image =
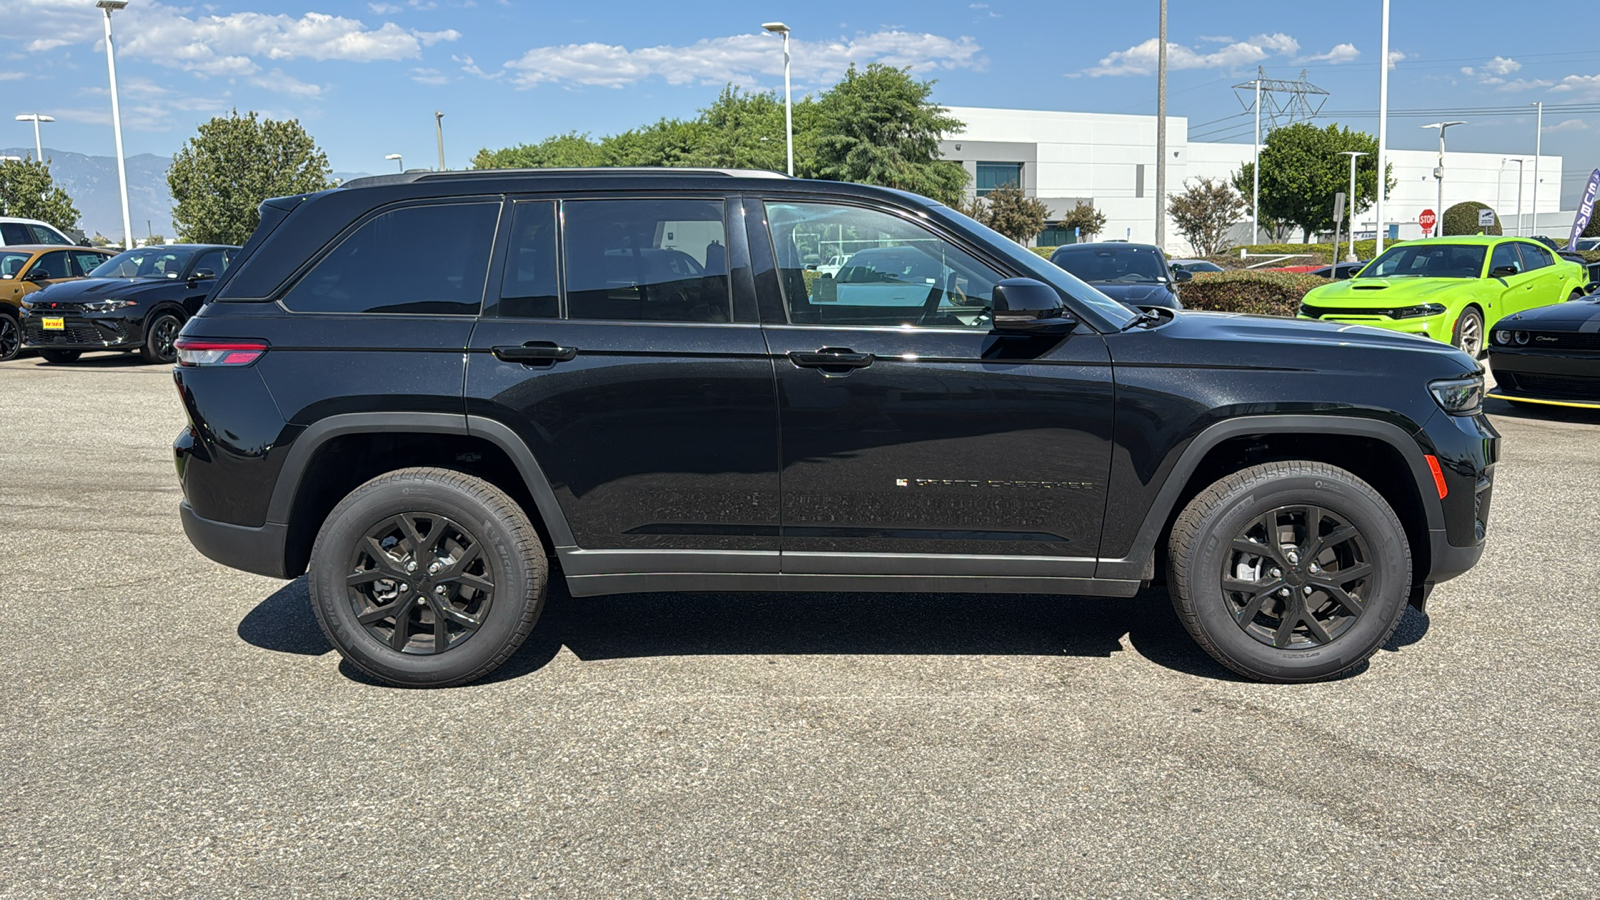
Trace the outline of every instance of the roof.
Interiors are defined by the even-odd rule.
[[[1075,244],[1060,245],[1056,250],[1081,249],[1121,249],[1156,250],[1155,244],[1133,243],[1125,241],[1101,241],[1099,242],[1082,242]]]
[[[0,251],[15,251],[32,252],[62,250],[103,250],[103,248],[86,247],[77,245],[43,244],[17,244],[0,246]]]
[[[1520,240],[1541,246],[1545,246],[1532,238],[1510,235],[1454,235],[1414,239],[1398,242],[1394,246],[1401,244],[1409,245],[1426,244],[1466,244],[1471,245],[1478,244],[1487,245],[1510,240]]]
[[[506,178],[572,176],[606,177],[619,176],[756,178],[789,180],[789,176],[765,170],[717,168],[664,167],[552,167],[544,168],[451,170],[440,172],[416,171],[356,178],[341,184],[340,188],[360,188],[384,185],[409,184],[420,182],[484,180]]]

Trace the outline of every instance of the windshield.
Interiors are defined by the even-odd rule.
[[[90,276],[108,278],[178,278],[195,251],[187,249],[178,249],[167,247],[153,247],[132,250],[113,256],[90,272]]]
[[[1398,246],[1386,252],[1356,275],[1357,279],[1412,277],[1454,278],[1481,278],[1486,247],[1479,245],[1415,244]]]
[[[14,279],[33,254],[20,252],[0,253],[0,278],[7,279]]]
[[[1069,245],[1057,250],[1051,259],[1053,263],[1088,283],[1161,283],[1168,280],[1165,265],[1155,248],[1129,247],[1088,247],[1076,248]]]
[[[965,229],[986,239],[995,250],[1004,255],[1020,268],[1093,309],[1117,329],[1125,328],[1139,318],[1139,313],[1108,297],[1073,275],[1057,266],[1048,264],[1046,260],[989,227],[960,212],[938,204],[932,208]]]

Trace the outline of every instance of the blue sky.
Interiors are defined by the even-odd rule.
[[[509,0],[262,0],[190,5],[134,0],[114,19],[127,151],[171,155],[204,119],[232,108],[300,119],[328,153],[337,172],[386,171],[385,154],[400,152],[409,166],[436,162],[432,111],[443,110],[447,161],[461,167],[481,146],[497,147],[570,131],[606,134],[665,116],[690,116],[730,80],[752,88],[782,88],[779,40],[760,31],[761,22],[779,19],[793,27],[796,93],[832,84],[850,61],[912,65],[921,76],[938,79],[934,98],[944,104],[1153,114],[1156,3],[865,2],[857,4],[568,2]],[[1546,100],[1545,151],[1565,155],[1569,180],[1580,182],[1600,156],[1592,151],[1600,124],[1600,59],[1583,29],[1559,26],[1560,17],[1505,15],[1506,5],[1484,1],[1449,4],[1393,4],[1391,109],[1515,107],[1528,112],[1493,117],[1449,114],[1471,123],[1450,132],[1452,148],[1531,154],[1534,134],[1531,102]],[[1192,136],[1248,141],[1249,123],[1231,87],[1265,66],[1269,77],[1307,77],[1332,94],[1324,108],[1336,121],[1374,131],[1378,81],[1379,3],[1173,2],[1169,12],[1171,114],[1190,117]],[[0,5],[0,147],[32,144],[31,127],[11,116],[34,111],[56,116],[45,129],[45,146],[105,156],[113,152],[100,14],[91,0],[5,0]],[[1390,126],[1392,146],[1426,148],[1433,139],[1417,127],[1433,117],[1395,117]],[[1484,27],[1498,16],[1509,27]]]

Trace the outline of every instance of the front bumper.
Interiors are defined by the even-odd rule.
[[[1298,315],[1297,318],[1336,324],[1367,325],[1401,333],[1425,337],[1449,344],[1453,338],[1454,319],[1447,313],[1432,316],[1396,319],[1385,316],[1354,314],[1344,315],[1335,310],[1327,312],[1318,317]]]
[[[119,349],[140,346],[144,341],[141,320],[115,315],[84,315],[73,311],[57,315],[49,312],[26,311],[21,314],[21,327],[24,346],[39,349],[81,350]],[[43,322],[47,318],[62,318],[63,329],[46,329]]]
[[[209,559],[233,568],[274,578],[291,579],[301,574],[286,571],[286,548],[288,525],[269,522],[259,527],[241,526],[202,518],[196,514],[186,500],[180,503],[180,516],[185,533],[195,548]]]
[[[1489,356],[1489,362],[1497,383],[1497,390],[1491,395],[1513,400],[1581,408],[1600,409],[1600,351],[1576,350],[1536,351],[1492,345]]]

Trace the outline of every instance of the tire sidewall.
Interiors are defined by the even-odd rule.
[[[0,347],[0,362],[9,361],[16,358],[21,354],[22,346],[22,332],[19,319],[15,316],[5,311],[0,311],[0,328],[10,326],[14,342],[12,350],[8,353]]]
[[[329,516],[318,535],[310,568],[310,591],[315,612],[329,638],[350,662],[369,674],[393,683],[416,686],[443,685],[469,678],[499,658],[508,643],[521,640],[518,630],[529,604],[542,604],[544,582],[517,550],[516,536],[510,527],[473,495],[450,485],[433,482],[403,480],[363,486],[340,503]],[[344,582],[356,544],[379,521],[403,513],[435,514],[448,517],[469,530],[482,542],[494,565],[496,589],[485,623],[470,637],[441,654],[403,654],[369,633],[357,620]]]
[[[169,309],[163,309],[156,312],[149,321],[146,327],[144,344],[142,348],[142,354],[147,361],[158,363],[169,363],[176,360],[176,349],[169,355],[161,354],[156,344],[158,328],[165,319],[172,319],[181,329],[183,318]]]
[[[1282,477],[1248,486],[1228,495],[1215,516],[1205,524],[1188,575],[1196,623],[1219,651],[1244,669],[1281,682],[1314,680],[1336,674],[1371,656],[1392,632],[1395,621],[1403,614],[1411,574],[1403,531],[1387,506],[1352,482],[1322,474],[1305,474]],[[1228,558],[1231,542],[1253,519],[1275,508],[1294,505],[1316,505],[1355,526],[1364,537],[1374,570],[1373,588],[1365,599],[1365,610],[1349,630],[1327,645],[1301,650],[1278,649],[1261,643],[1237,626],[1220,583],[1222,567]]]
[[[1489,346],[1489,336],[1484,315],[1475,307],[1469,305],[1463,309],[1462,313],[1457,317],[1452,336],[1452,345],[1459,349],[1466,350],[1462,346],[1463,323],[1470,316],[1476,318],[1478,325],[1478,331],[1480,344],[1473,358],[1481,358]]]

